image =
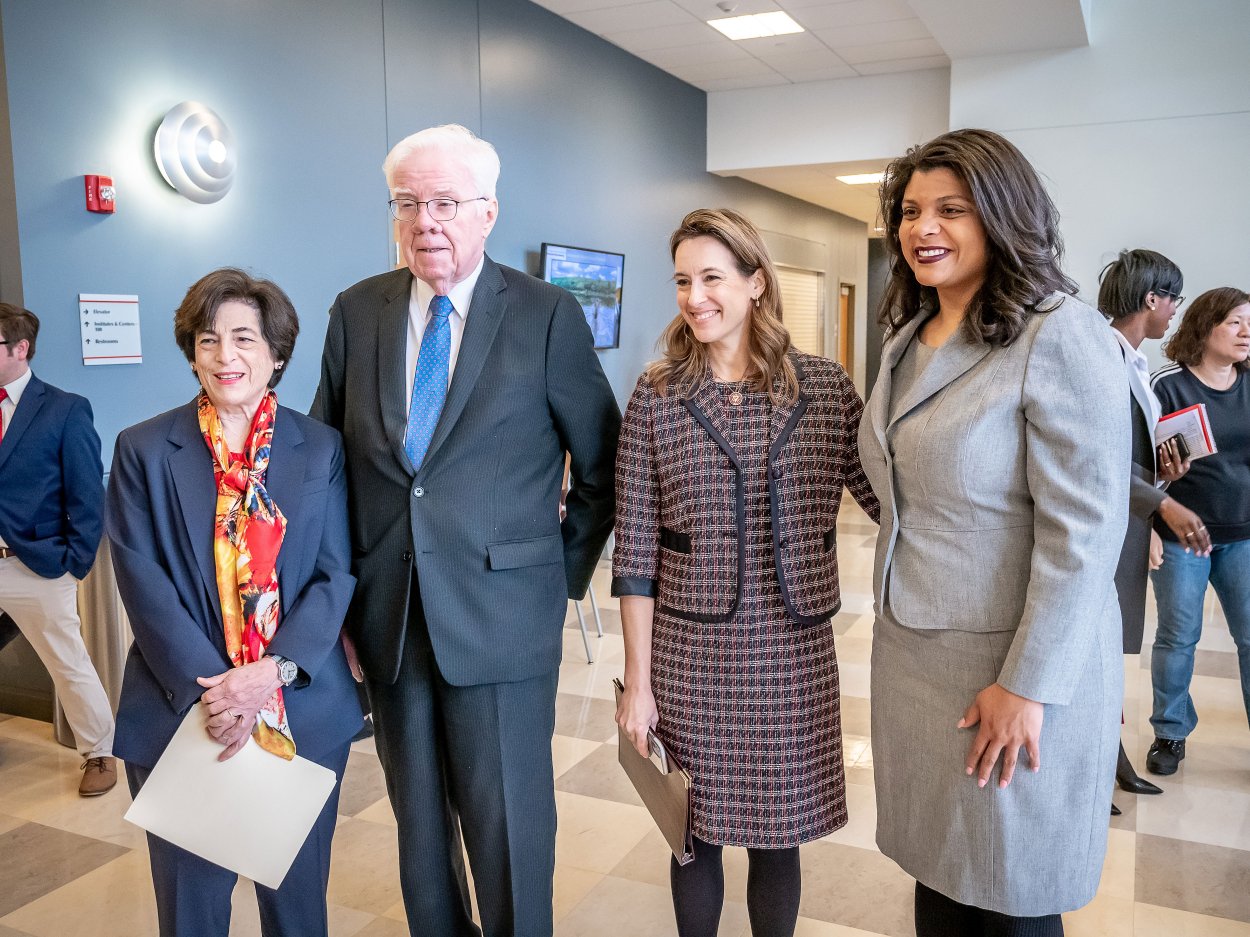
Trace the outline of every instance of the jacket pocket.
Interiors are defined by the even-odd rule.
[[[492,570],[510,569],[564,562],[563,538],[559,533],[549,536],[524,540],[499,542],[487,544],[489,565]]]
[[[54,520],[35,525],[33,529],[33,539],[38,540],[46,539],[57,536],[62,530],[62,524],[60,520]]]
[[[692,542],[689,534],[672,530],[666,527],[659,527],[659,540],[660,546],[678,553],[687,554],[692,553]]]
[[[732,619],[739,603],[739,545],[736,535],[711,534],[695,537],[684,533],[676,542],[687,547],[684,551],[664,545],[660,549],[657,599],[660,611],[684,620],[707,623],[723,623]]]

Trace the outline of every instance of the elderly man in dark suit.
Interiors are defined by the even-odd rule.
[[[490,937],[551,935],[555,813],[550,745],[566,600],[583,595],[614,519],[613,473],[620,412],[600,366],[582,310],[569,293],[487,258],[484,244],[497,218],[498,158],[493,148],[459,125],[425,130],[398,143],[384,163],[397,235],[408,267],[364,280],[341,293],[331,309],[320,384],[311,414],[344,432],[357,591],[347,618],[372,703],[379,752],[399,827],[401,879],[411,934],[478,935],[472,920],[460,840],[468,848],[483,931]],[[559,512],[564,453],[569,453],[574,483],[563,524]]]
[[[85,764],[79,791],[82,796],[102,795],[116,785],[116,769],[112,751],[114,724],[110,704],[83,642],[77,607],[77,584],[93,566],[102,531],[103,489],[100,440],[94,428],[91,406],[86,399],[41,382],[30,369],[40,322],[29,310],[0,302],[0,609],[17,624],[49,671]]]

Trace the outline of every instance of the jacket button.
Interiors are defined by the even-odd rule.
[[[778,546],[783,549],[788,546],[788,540],[784,539],[779,539]]]
[[[409,563],[413,560],[413,555],[411,551],[405,550],[402,554],[402,561],[405,563]]]
[[[425,492],[424,488],[420,486],[416,486],[413,490],[413,497],[420,498],[424,496]]]
[[[775,479],[778,479],[782,477],[782,469],[778,466],[774,466],[771,470],[772,477]]]

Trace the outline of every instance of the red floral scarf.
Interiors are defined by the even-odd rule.
[[[217,493],[214,532],[214,556],[218,591],[222,609],[225,639],[232,666],[239,667],[262,659],[279,626],[280,600],[275,565],[286,532],[286,520],[265,489],[277,405],[275,394],[270,389],[260,403],[242,456],[230,453],[216,409],[202,391],[198,399],[199,428],[214,460]],[[252,736],[263,749],[289,760],[295,755],[295,745],[286,717],[281,686],[261,708]]]

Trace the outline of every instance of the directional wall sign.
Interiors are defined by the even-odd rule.
[[[84,365],[142,364],[138,295],[79,294],[80,322],[83,361]]]

